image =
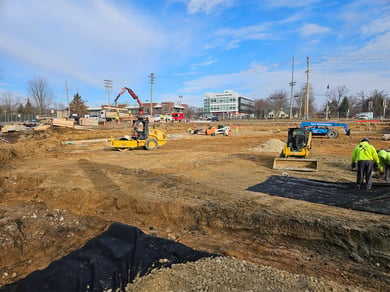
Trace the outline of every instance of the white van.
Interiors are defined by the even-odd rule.
[[[357,120],[358,119],[366,120],[373,119],[373,112],[360,112],[362,113],[358,113],[356,116]]]

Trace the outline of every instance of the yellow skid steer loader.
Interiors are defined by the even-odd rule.
[[[318,165],[317,160],[313,159],[308,159],[312,146],[312,132],[309,130],[296,127],[298,128],[288,128],[288,138],[280,155],[280,158],[274,158],[273,169],[293,170],[304,171],[318,171]]]

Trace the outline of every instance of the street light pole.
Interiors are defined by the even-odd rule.
[[[108,100],[108,108],[110,105],[110,93],[112,86],[112,80],[104,80],[104,86],[106,89]]]

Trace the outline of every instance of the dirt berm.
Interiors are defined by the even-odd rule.
[[[350,154],[362,137],[369,137],[376,149],[389,148],[389,142],[382,139],[382,132],[390,130],[390,123],[363,123],[349,122],[352,134],[349,138],[341,131],[338,139],[314,138],[311,158],[318,159],[318,172],[301,172],[272,169],[273,159],[279,156],[281,144],[287,137],[287,128],[295,123],[266,121],[259,122],[235,121],[217,123],[231,126],[233,130],[231,136],[188,135],[187,129],[205,128],[209,124],[197,123],[163,124],[158,127],[168,132],[169,142],[156,151],[136,150],[120,152],[110,150],[105,138],[127,135],[131,132],[128,124],[102,126],[96,129],[81,130],[61,128],[51,128],[44,132],[11,133],[2,137],[11,143],[0,143],[0,286],[15,282],[36,270],[45,268],[52,262],[84,246],[88,241],[102,233],[115,221],[137,227],[147,234],[182,243],[194,249],[227,256],[179,265],[154,272],[149,276],[140,278],[127,287],[128,291],[332,291],[390,291],[390,218],[388,214],[363,211],[300,199],[293,199],[249,189],[275,176],[297,178],[336,183],[354,183],[357,174],[350,170]],[[360,204],[374,200],[366,191],[350,192],[359,197]],[[388,191],[375,198],[387,206],[389,201]],[[343,193],[334,192],[333,200],[342,199]],[[93,142],[67,143],[63,141],[95,140]],[[375,185],[383,184],[383,179],[374,179]]]

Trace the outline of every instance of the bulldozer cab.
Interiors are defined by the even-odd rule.
[[[149,120],[141,117],[137,118],[139,119],[133,121],[133,126],[134,130],[133,139],[144,140],[145,140],[148,138],[149,134]]]
[[[308,141],[309,141],[309,135],[310,135],[309,131],[301,128],[291,128],[289,129],[288,130],[288,139],[287,144],[291,151],[295,152],[299,152],[303,150],[306,146]]]

